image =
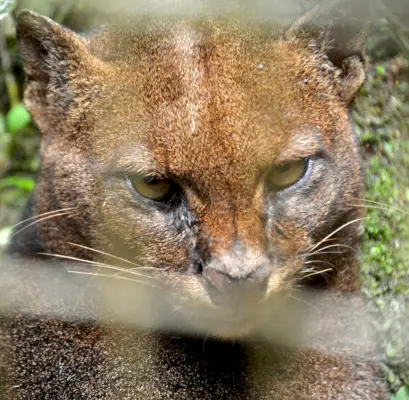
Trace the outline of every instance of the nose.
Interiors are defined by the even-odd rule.
[[[248,308],[255,304],[264,298],[266,294],[268,279],[270,275],[270,269],[266,266],[260,266],[246,277],[238,279],[210,267],[205,268],[203,272],[203,277],[205,281],[208,294],[213,303],[218,306],[235,310]]]

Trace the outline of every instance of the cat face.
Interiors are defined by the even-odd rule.
[[[273,28],[239,21],[222,20],[170,21],[138,20],[136,24],[112,28],[85,39],[37,15],[23,13],[19,20],[19,37],[28,78],[26,102],[43,135],[43,162],[39,187],[48,188],[46,197],[37,200],[37,212],[46,212],[56,204],[61,208],[73,207],[77,210],[67,219],[54,220],[40,228],[47,250],[64,255],[82,255],[83,249],[66,245],[69,241],[89,246],[122,258],[135,265],[145,268],[150,276],[160,276],[162,283],[176,288],[178,300],[183,304],[195,302],[241,315],[254,313],[262,303],[281,291],[288,290],[312,272],[331,269],[329,282],[342,290],[354,288],[353,254],[348,247],[356,245],[358,231],[353,221],[361,215],[353,203],[360,195],[362,186],[358,152],[348,114],[348,106],[363,80],[363,65],[355,47],[338,51],[330,31],[307,29],[307,20],[296,23],[291,29],[273,34]],[[50,235],[50,224],[66,234]],[[335,236],[331,233],[346,224]]]

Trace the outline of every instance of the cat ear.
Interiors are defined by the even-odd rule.
[[[287,39],[302,39],[311,52],[317,55],[323,71],[333,71],[339,87],[339,94],[346,103],[350,103],[363,83],[365,78],[364,52],[369,22],[370,8],[369,1],[341,0],[318,6],[294,23],[285,35]]]
[[[41,130],[51,123],[53,118],[58,121],[75,103],[76,91],[76,81],[85,79],[85,67],[92,59],[84,40],[73,32],[61,26],[50,19],[24,9],[16,17],[17,37],[26,76],[26,83],[25,102],[34,119]]]

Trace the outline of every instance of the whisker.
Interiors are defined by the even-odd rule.
[[[157,267],[147,266],[141,266],[137,265],[139,266],[132,268],[127,269],[131,271],[136,270],[142,270],[140,269],[149,270],[153,270],[157,271],[158,269]]]
[[[293,286],[291,289],[291,290],[301,293],[305,293],[305,287],[306,286],[296,285],[296,287]],[[304,289],[300,289],[303,288],[304,288]]]
[[[183,307],[183,305],[178,306],[174,307],[174,309],[172,310],[168,316],[169,317],[170,317],[174,314],[181,310]]]
[[[314,266],[312,267],[305,268],[303,267],[297,272],[301,274],[308,273],[312,272],[316,270]]]
[[[324,274],[327,272],[333,271],[331,270],[334,268],[328,268],[328,269],[316,271],[302,277],[303,279],[310,278],[308,277]]]
[[[92,282],[93,283],[95,276],[91,276],[91,277],[83,289],[78,296],[77,299],[76,303],[74,307],[74,311],[77,310],[78,306],[79,306],[81,301],[84,297],[86,292],[91,286]],[[100,273],[101,267],[98,267],[97,271],[99,271],[96,273]]]
[[[289,297],[301,302],[302,303],[303,303],[309,306],[315,310],[319,313],[321,313],[321,312],[317,307],[310,303],[304,300],[289,294],[288,297],[289,295]]]
[[[367,202],[376,204],[384,206],[390,206],[386,203],[382,203],[384,202],[375,201],[370,199],[356,197],[352,197],[352,199],[362,202]]]
[[[209,334],[209,331],[207,331],[205,336],[203,340],[203,344],[202,349],[203,355],[205,352],[205,346],[206,340]]]
[[[272,349],[275,353],[279,360],[285,360],[283,353],[278,346],[276,346],[269,336],[263,332],[261,332],[262,335],[266,341],[270,344]]]
[[[379,205],[381,206],[390,207],[390,205],[386,203],[381,202],[368,199],[361,198],[357,198],[353,197],[354,200],[357,200],[362,202],[366,202]]]
[[[141,274],[130,270],[125,268],[122,268],[103,263],[84,259],[79,258],[75,257],[57,254],[49,253],[36,253],[36,254],[59,258],[64,259],[71,260],[94,265],[121,272],[128,273],[132,275],[140,276],[146,278],[154,279],[153,277]]]
[[[346,248],[353,251],[357,251],[354,248],[348,245],[342,244],[332,244],[334,245],[329,245],[322,248],[316,250],[316,252],[311,253],[314,254],[320,254],[321,249],[322,250],[326,250],[330,248],[338,247],[342,248]]]
[[[308,260],[303,264],[315,264],[313,263],[322,264],[326,264],[331,265],[334,269],[335,267],[335,265],[325,260]]]
[[[344,254],[347,252],[345,251],[326,251],[320,252],[322,251],[316,251],[318,252],[309,253],[305,253],[301,254],[298,256],[296,256],[300,258],[303,257],[307,257],[315,255],[332,254]]]
[[[311,248],[306,251],[313,251],[316,249],[329,238],[333,236],[336,233],[354,223],[367,219],[367,217],[361,217],[356,219],[355,219],[344,224],[340,227],[336,229],[331,233],[328,235],[323,239],[316,244]]]
[[[49,215],[56,213],[64,212],[65,211],[69,211],[74,209],[74,207],[67,207],[69,208],[58,209],[60,210],[55,210],[39,214],[19,222],[11,227],[11,229],[13,229],[25,223],[41,217]]]
[[[159,288],[159,286],[147,283],[147,282],[142,281],[130,278],[115,274],[106,274],[90,272],[80,271],[70,270],[66,272],[83,275],[88,275],[100,277],[104,277],[108,278],[124,280],[134,282],[150,287],[155,287]]]
[[[68,242],[68,244],[81,248],[92,251],[96,253],[97,253],[108,256],[118,260],[123,261],[130,264],[135,266],[136,267],[135,269],[141,268],[154,268],[152,267],[144,267],[137,264],[131,261],[102,251],[82,245],[70,242]],[[127,270],[134,270],[134,269],[134,268],[130,269]]]
[[[398,207],[392,206],[389,205],[389,204],[367,199],[354,198],[357,200],[363,202],[371,203],[379,206],[384,207],[379,209],[384,209],[387,211],[391,210],[395,211],[400,212],[406,215],[409,215],[409,212],[404,209]],[[372,206],[365,205],[365,207],[368,207],[375,208],[374,206],[370,207]]]
[[[297,288],[302,288],[297,290],[303,293],[305,293],[305,289],[309,287],[307,286],[302,284],[298,284],[294,286]],[[293,285],[292,290],[294,287]]]
[[[62,216],[68,215],[71,213],[66,211],[64,212],[62,212],[50,215],[39,219],[27,225],[20,229],[11,236],[12,238],[26,229],[36,224],[45,220],[46,220]]]
[[[409,213],[404,211],[404,210],[394,207],[386,207],[373,205],[357,204],[349,204],[356,207],[358,207],[370,209],[374,209],[386,211],[394,211],[399,212],[405,215],[409,216]]]

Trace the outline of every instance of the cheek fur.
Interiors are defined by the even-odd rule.
[[[119,256],[135,263],[163,268],[180,270],[187,264],[188,242],[183,234],[178,234],[169,220],[160,212],[143,213],[118,200],[114,202],[114,198],[106,198],[101,205],[96,231],[100,245],[104,246]]]

